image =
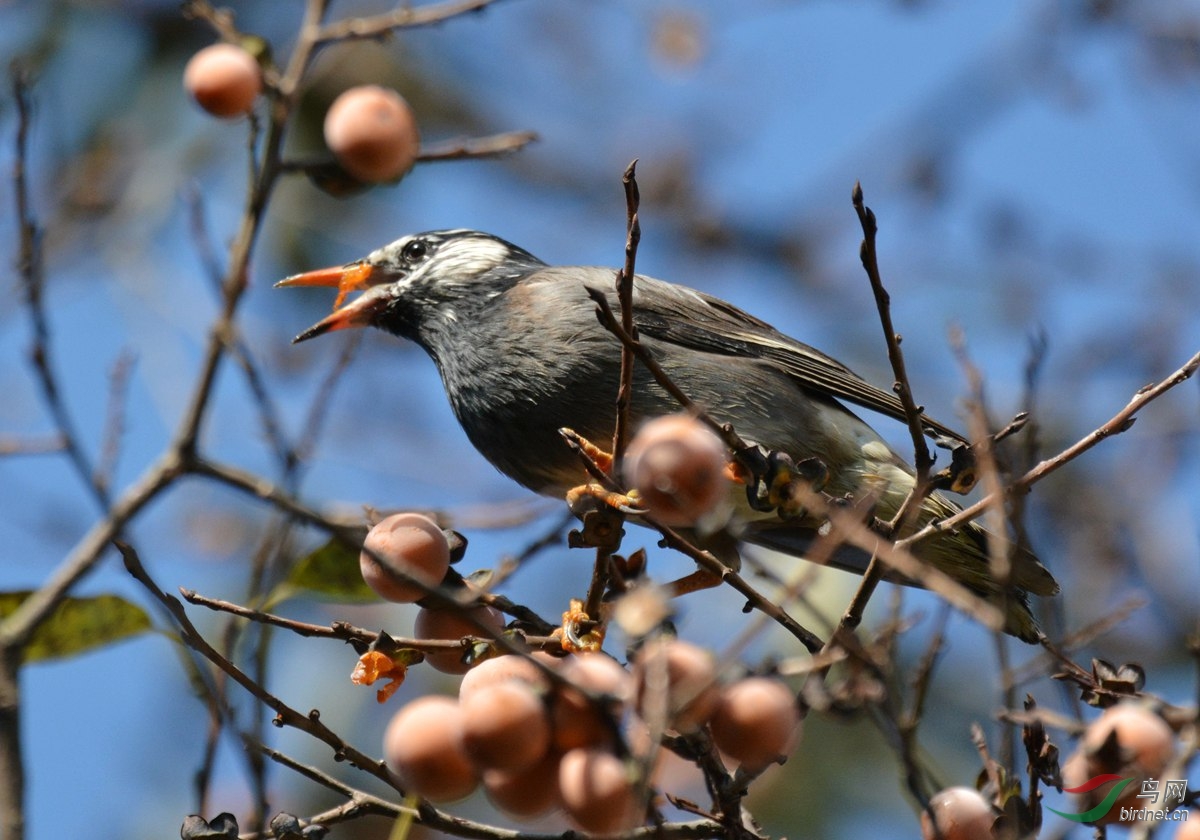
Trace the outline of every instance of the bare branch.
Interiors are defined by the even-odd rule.
[[[1044,460],[1011,483],[1004,491],[1005,496],[1024,495],[1038,482],[1103,441],[1131,428],[1138,412],[1148,404],[1191,377],[1200,366],[1200,351],[1176,371],[1159,382],[1140,389],[1129,402],[1106,423],[1049,459]],[[917,532],[899,541],[897,545],[905,548],[939,533],[949,531],[982,515],[997,501],[990,494],[955,515],[928,525]]]
[[[380,38],[396,30],[432,25],[473,12],[478,12],[498,0],[448,0],[444,2],[415,7],[405,5],[399,6],[391,12],[339,21],[321,27],[314,38],[317,44],[333,41]]]
[[[33,335],[33,343],[29,355],[42,395],[43,401],[63,442],[67,458],[103,512],[111,506],[111,497],[106,487],[99,479],[91,458],[83,448],[75,421],[61,393],[54,355],[50,324],[44,303],[44,279],[41,229],[34,216],[28,176],[28,158],[29,138],[32,122],[32,107],[29,94],[30,80],[26,71],[17,63],[11,69],[12,88],[17,112],[17,124],[13,173],[13,188],[18,229],[18,266]]]
[[[0,436],[0,457],[31,456],[62,453],[66,450],[67,445],[65,440],[61,434],[37,436],[26,436],[6,435]]]
[[[861,184],[856,182],[852,194],[852,202],[859,219],[864,235],[860,250],[860,258],[871,285],[884,335],[888,356],[895,378],[893,388],[902,405],[913,446],[918,489],[928,485],[929,473],[934,461],[927,444],[921,419],[923,409],[915,403],[900,345],[901,337],[894,329],[890,309],[890,296],[884,287],[879,270],[876,245],[877,223],[873,211],[865,205]],[[902,508],[895,521],[899,523],[905,521],[906,511]],[[916,494],[919,499],[923,492]]]
[[[423,145],[417,157],[417,161],[430,162],[497,157],[511,154],[538,140],[537,132],[525,130],[500,133],[481,137],[445,140],[434,144]]]
[[[118,463],[125,426],[125,412],[127,396],[135,358],[131,352],[124,352],[117,359],[110,371],[109,377],[110,381],[103,440],[100,458],[93,475],[93,482],[108,492]]]
[[[128,545],[121,543],[117,545],[124,559],[126,568],[134,579],[143,585],[151,595],[169,611],[179,627],[181,640],[227,675],[258,700],[276,713],[276,725],[294,727],[318,739],[332,748],[336,755],[394,788],[395,782],[381,761],[370,757],[356,749],[321,722],[318,711],[302,714],[272,694],[209,644],[191,622],[180,602],[160,589],[146,571],[136,553]]]
[[[623,176],[627,210],[627,234],[625,246],[625,259],[623,267],[617,274],[615,284],[620,310],[622,331],[636,342],[638,338],[633,309],[633,287],[637,250],[641,235],[638,207],[640,199],[636,176],[637,161],[633,160],[626,169]],[[616,401],[616,418],[612,446],[612,456],[614,464],[619,464],[630,436],[630,415],[632,399],[634,356],[632,345],[622,342],[621,347],[619,385]]]

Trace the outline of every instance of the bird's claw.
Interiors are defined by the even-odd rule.
[[[978,474],[974,446],[956,441],[944,447],[950,452],[951,463],[933,476],[934,487],[961,494],[969,493],[978,481]]]
[[[566,499],[569,509],[580,519],[589,511],[595,509],[597,503],[627,515],[641,515],[648,512],[639,505],[638,491],[618,492],[609,489],[597,481],[586,483],[567,490]],[[595,469],[593,475],[599,478],[601,474],[611,477],[614,460],[612,455],[571,429],[564,427],[559,430],[560,435]]]
[[[784,452],[770,451],[765,454],[765,467],[762,474],[745,481],[748,501],[753,509],[766,512],[776,511],[783,520],[801,517],[807,512],[799,500],[803,495],[795,491],[801,483],[813,492],[821,492],[829,481],[830,473],[824,462],[814,457],[805,458],[797,462]]]
[[[605,635],[604,625],[591,619],[584,610],[583,602],[573,598],[569,603],[569,609],[562,614],[563,624],[552,635],[560,639],[562,648],[570,653],[589,653],[601,651]]]
[[[611,491],[596,483],[591,483],[571,488],[566,495],[566,501],[571,512],[581,519],[600,505],[613,509],[627,515],[639,515],[647,513],[646,509],[639,506],[639,495],[636,490],[631,490],[626,493]]]
[[[990,448],[1022,430],[1028,423],[1030,418],[1028,412],[1020,412],[1004,427],[981,441],[969,444],[962,441],[944,437],[936,439],[935,443],[940,448],[948,450],[951,456],[951,464],[933,476],[933,484],[935,488],[962,494],[969,493],[977,483],[979,476],[976,453],[983,446]]]

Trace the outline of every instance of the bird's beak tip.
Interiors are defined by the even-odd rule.
[[[338,287],[342,285],[344,278],[352,269],[346,266],[336,266],[309,271],[289,276],[275,283],[274,288],[318,286],[325,287]]]
[[[291,287],[335,287],[339,290],[334,305],[334,313],[296,336],[291,343],[296,344],[332,331],[368,324],[375,310],[376,301],[365,300],[361,303],[356,302],[343,307],[342,303],[349,292],[366,290],[373,285],[372,280],[375,269],[371,263],[364,260],[354,263],[309,271],[287,277],[275,283],[274,288]]]
[[[315,338],[328,332],[359,325],[358,320],[343,313],[335,312],[297,335],[292,341],[293,345]]]
[[[304,342],[313,337],[317,334],[313,328],[310,328],[295,336],[291,342],[294,345]]]

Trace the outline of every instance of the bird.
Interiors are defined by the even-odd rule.
[[[619,312],[613,268],[550,265],[503,238],[474,230],[456,229],[408,234],[350,263],[288,276],[277,287],[324,286],[339,289],[332,313],[295,337],[297,343],[346,328],[374,327],[420,345],[436,365],[452,410],[472,444],[499,471],[535,493],[560,497],[589,480],[578,455],[565,445],[559,430],[569,428],[591,441],[612,437],[621,347],[597,319],[594,295],[601,292]],[[915,484],[914,471],[846,402],[900,420],[906,415],[897,395],[873,385],[828,355],[786,335],[729,302],[682,285],[635,274],[632,284],[632,314],[640,342],[677,386],[716,421],[730,424],[743,439],[799,462],[813,458],[827,471],[825,493],[847,499],[872,486],[878,517],[891,519]],[[972,522],[915,544],[913,555],[1002,606],[1005,632],[1032,644],[1044,638],[1029,606],[1029,595],[1052,596],[1060,590],[1054,576],[1028,549],[1013,549],[1009,578],[1001,585],[990,574],[987,531]],[[737,539],[801,557],[825,522],[808,518],[759,517],[745,521]],[[634,371],[630,418],[633,423],[679,411],[679,405],[641,364]],[[936,491],[923,499],[916,524],[947,518],[961,508]],[[862,574],[870,557],[862,551],[839,551],[829,564]],[[922,414],[927,433],[962,440],[950,427]]]

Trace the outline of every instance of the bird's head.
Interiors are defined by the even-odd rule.
[[[354,327],[373,326],[420,341],[424,332],[455,322],[463,315],[507,290],[514,282],[545,264],[524,250],[493,235],[469,230],[445,230],[405,236],[352,263],[293,275],[277,283],[277,287],[312,286],[337,287],[338,293],[332,313],[296,337],[296,343],[332,331]],[[358,297],[342,306],[345,297],[352,292],[362,292]]]

